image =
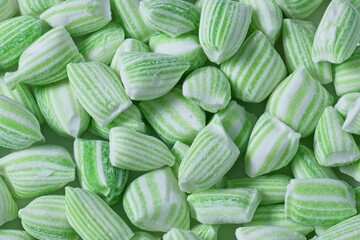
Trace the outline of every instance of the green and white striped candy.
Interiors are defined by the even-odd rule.
[[[11,153],[0,159],[0,174],[4,176],[6,181],[8,182],[15,197],[20,199],[37,197],[59,189],[75,179],[75,165],[71,158],[71,157],[67,150],[59,146],[46,145],[42,146],[38,146]]]
[[[0,23],[0,70],[5,69],[14,65],[18,62],[21,55],[25,50],[28,47],[37,39],[42,35],[44,26],[43,21],[29,16],[21,16],[6,20]]]
[[[300,137],[300,134],[294,131],[281,121],[265,112],[259,119],[254,128],[251,134],[245,157],[245,170],[248,176],[252,178],[277,170],[286,166],[292,159],[295,155],[298,149]]]
[[[210,189],[203,191],[190,194],[187,199],[190,207],[191,216],[201,223],[206,224],[227,224],[234,223],[234,224],[250,222],[253,217],[253,215],[261,200],[261,195],[259,191],[255,189],[243,188],[235,188],[231,189]]]
[[[164,143],[155,137],[146,135],[130,129],[122,127],[115,127],[110,130],[109,138],[110,142],[110,160],[113,166],[134,171],[147,171],[156,169],[165,166],[171,166],[174,164],[175,158]]]
[[[138,228],[149,231],[157,231],[166,232],[173,228],[189,229],[190,223],[190,216],[185,194],[179,188],[175,177],[170,168],[166,167],[145,174],[134,180],[126,189],[123,199],[123,206],[126,213],[132,223]]]
[[[160,238],[158,237],[156,237],[146,232],[134,232],[134,236],[130,239],[133,240],[160,240]]]
[[[346,118],[347,115],[349,111],[350,107],[356,100],[360,98],[360,92],[356,92],[352,93],[348,93],[340,97],[335,106],[334,107],[341,115],[342,117]]]
[[[246,36],[251,20],[252,11],[250,6],[230,0],[210,0],[203,3],[200,21],[199,32],[199,40],[201,45],[209,60],[215,63],[220,64],[234,55],[238,51]]]
[[[297,67],[303,64],[314,79],[318,80],[321,84],[325,84],[329,83],[333,81],[332,72],[332,67],[331,63],[327,62],[320,62],[316,63],[313,61],[311,53],[315,35],[316,31],[316,28],[312,22],[294,19],[284,19],[283,23],[282,34],[285,61],[288,71],[291,73],[295,71]]]
[[[258,190],[261,194],[262,198],[260,204],[270,204],[283,203],[285,199],[286,188],[289,183],[291,178],[289,176],[277,174],[278,175],[270,175],[262,176],[254,178],[244,178],[227,180],[226,184],[227,188],[254,188]]]
[[[182,191],[189,193],[206,189],[212,186],[222,178],[231,168],[239,156],[240,152],[236,145],[232,141],[225,131],[218,117],[214,117],[212,121],[203,129],[198,134],[192,144],[188,152],[180,164],[179,171],[179,186]]]
[[[315,36],[312,51],[312,57],[315,62],[327,61],[333,63],[342,63],[351,56],[360,40],[360,12],[357,11],[348,0],[332,0],[326,10],[318,27]]]
[[[29,203],[27,206],[19,211],[19,215],[23,228],[30,234],[36,238],[40,240],[55,240],[59,239],[66,240],[73,240],[78,239],[78,235],[72,228],[69,224],[65,211],[65,196],[53,195],[48,195],[37,198]]]
[[[71,227],[79,234],[82,239],[93,240],[106,239],[129,240],[134,234],[132,231],[118,214],[112,209],[98,196],[90,191],[79,188],[65,187],[66,215]]]
[[[357,181],[360,182],[360,157],[358,160],[352,163],[345,165],[339,167],[340,172],[341,172],[347,175],[352,177],[353,178]]]
[[[86,61],[92,61],[101,62],[107,65],[110,64],[117,49],[124,40],[125,36],[124,30],[120,26],[113,23],[110,23],[105,27],[93,33],[78,44],[79,51],[84,57]]]
[[[171,150],[171,152],[175,158],[174,165],[172,166],[172,170],[176,178],[177,176],[178,178],[179,167],[182,160],[186,155],[190,148],[190,146],[186,144],[179,141],[176,141]]]
[[[339,113],[332,107],[327,107],[323,113],[316,128],[314,139],[314,150],[316,158],[320,165],[329,167],[345,165],[353,162],[360,159],[360,151],[352,135],[342,130],[342,128],[344,121]]]
[[[66,80],[43,86],[38,86],[34,88],[34,94],[43,115],[48,125],[58,134],[62,136],[70,136],[75,138],[81,135],[87,128],[90,122],[90,117],[83,107],[81,105],[77,99],[74,92],[71,87],[69,82]]]
[[[300,145],[298,150],[295,156],[291,162],[291,169],[293,174],[295,178],[328,178],[337,179],[337,177],[333,170],[331,168],[322,166],[319,164],[312,150],[302,145]]]
[[[268,100],[266,109],[268,113],[285,123],[295,131],[301,134],[302,138],[306,137],[313,133],[325,108],[333,103],[333,98],[325,88],[317,81],[312,77],[305,67],[300,66],[276,88]]]
[[[185,80],[182,87],[183,95],[187,98],[196,103],[206,111],[214,113],[219,111],[226,107],[231,99],[231,87],[227,78],[223,72],[219,69],[215,67],[211,66],[207,66],[198,69],[189,74]]]
[[[18,8],[17,1],[15,0],[0,0],[0,21],[1,21],[5,20],[14,16],[18,13]]]
[[[334,225],[316,225],[318,226],[314,226],[315,232],[317,236],[321,235],[323,233],[328,229]],[[312,240],[316,240],[316,235],[313,239],[312,237]]]
[[[236,229],[236,236],[237,240],[251,239],[252,240],[277,240],[282,239],[287,240],[291,239],[292,240],[306,240],[305,236],[297,232],[288,230],[288,229],[280,227],[264,226],[256,226],[254,227],[240,227]]]
[[[202,238],[195,233],[191,231],[186,230],[177,228],[173,228],[163,236],[163,240],[203,240]]]
[[[25,50],[20,57],[18,71],[11,73],[7,73],[4,80],[12,90],[19,83],[25,83],[33,85],[44,85],[64,79],[67,77],[66,70],[66,64],[71,63],[84,61],[83,56],[79,53],[75,44],[67,31],[62,26],[51,30],[44,34]]]
[[[80,103],[93,119],[102,127],[107,125],[132,104],[125,92],[120,80],[110,67],[102,63],[92,62],[88,62],[84,63],[71,63],[67,65],[67,70],[70,83],[73,90]]]
[[[80,181],[82,188],[89,190],[98,195],[106,202],[110,205],[115,204],[120,199],[120,195],[124,189],[128,178],[128,171],[123,169],[113,167],[109,158],[110,150],[109,143],[104,141],[94,140],[76,139],[74,142],[74,155]]]
[[[18,2],[21,14],[24,15],[29,15],[38,16],[51,7],[60,3],[64,1],[65,0],[18,0]]]
[[[145,23],[148,27],[165,34],[171,37],[176,37],[185,33],[187,33],[197,29],[199,27],[200,17],[200,12],[198,8],[194,5],[185,1],[181,0],[142,0],[139,5],[139,10],[142,18]]]
[[[35,240],[35,238],[34,238],[30,235],[24,231],[22,230],[16,230],[0,229],[0,240]]]
[[[350,1],[355,8],[360,12],[360,2],[357,0],[350,0]]]
[[[355,134],[360,135],[360,98],[359,98],[351,104],[344,123],[342,129],[347,132]]]
[[[335,224],[348,218],[357,213],[356,206],[354,189],[345,182],[339,180],[323,178],[313,178],[311,179],[293,179],[288,186],[285,201],[285,209],[286,215],[296,222],[306,225],[328,225]]]
[[[40,18],[47,22],[50,26],[55,27],[64,26],[70,34],[74,37],[85,35],[100,29],[106,25],[111,21],[111,17],[110,4],[109,0],[68,0],[55,5],[48,9],[40,15]]]
[[[1,204],[0,213],[0,226],[16,218],[17,218],[18,207],[16,203],[13,199],[11,194],[2,178],[0,176],[0,200]],[[0,234],[0,240],[1,238],[1,232]]]
[[[130,53],[122,53],[122,54],[119,60],[120,70],[120,75],[127,94],[131,99],[140,101],[145,100],[150,100],[161,97],[170,91],[178,82],[185,71],[189,69],[190,65],[188,60],[174,56],[156,53],[134,52]]]
[[[276,0],[277,3],[282,10],[288,18],[300,19],[304,19],[311,15],[318,7],[322,4],[323,0]]]
[[[232,57],[221,65],[221,69],[229,79],[235,96],[240,99],[246,102],[260,102],[267,98],[275,88],[286,76],[286,68],[280,56],[264,34],[257,29],[241,46],[239,51]]]
[[[188,144],[192,143],[199,131],[205,127],[205,112],[197,105],[184,97],[180,89],[174,88],[171,92],[160,98],[150,101],[146,101],[142,102],[138,105],[144,116],[151,126],[165,143],[171,145],[178,141]]]
[[[359,213],[360,207],[360,187],[356,187],[358,188],[354,188],[356,199],[356,207]]]
[[[0,94],[0,146],[3,147],[13,149],[22,149],[28,147],[36,142],[43,141],[44,138],[41,132],[39,123],[33,114],[20,104],[5,96]]]
[[[192,228],[191,227],[191,231],[195,233],[204,240],[217,240],[218,233],[219,227],[218,225],[213,225],[199,224]]]

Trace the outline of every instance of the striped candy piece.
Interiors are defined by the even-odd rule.
[[[109,0],[67,0],[56,5],[50,8],[41,14],[40,18],[47,22],[50,26],[55,27],[64,26],[73,37],[82,36],[90,33],[100,29],[109,23],[111,20],[110,4]]]
[[[17,1],[15,0],[0,0],[0,21],[1,21],[5,20],[14,16],[18,13],[18,8]]]
[[[260,102],[269,96],[274,89],[286,76],[286,68],[280,56],[263,33],[257,30],[242,44],[240,49],[233,57],[226,61],[221,66],[221,68],[230,81],[235,96],[240,99],[246,102]]]
[[[124,194],[123,201],[123,206],[126,213],[132,223],[138,228],[149,231],[157,231],[166,232],[173,228],[189,229],[190,223],[190,216],[185,193],[181,192],[177,184],[177,181],[170,168],[166,167],[145,174],[134,180],[127,188]]]
[[[259,119],[254,128],[251,134],[245,157],[245,170],[248,176],[252,178],[277,170],[287,165],[295,155],[298,149],[300,137],[300,134],[295,132],[281,121],[265,112]]]
[[[286,188],[289,183],[291,178],[289,176],[277,174],[278,175],[272,175],[262,176],[254,178],[247,178],[235,179],[227,180],[226,184],[227,188],[251,188],[259,190],[261,194],[262,198],[260,204],[270,204],[283,203],[285,199]]]
[[[130,239],[133,240],[160,240],[160,238],[158,237],[156,237],[146,232],[134,232],[134,236]]]
[[[129,240],[134,234],[132,231],[117,213],[112,209],[98,196],[90,191],[79,188],[66,187],[65,189],[66,215],[71,227],[79,234],[82,239],[95,240],[106,239]]]
[[[44,26],[43,21],[34,18],[29,16],[21,16],[6,20],[0,23],[0,70],[5,69],[14,65],[18,62],[21,55],[25,50],[28,47],[37,39],[42,35]]]
[[[24,231],[22,230],[16,230],[0,229],[0,239],[3,240],[35,240],[33,237]]]
[[[316,158],[320,165],[329,167],[345,165],[353,162],[360,159],[360,151],[352,135],[342,130],[342,128],[344,121],[339,113],[332,107],[327,107],[323,113],[316,128],[314,139],[314,150]]]
[[[288,18],[300,19],[304,19],[311,15],[318,7],[322,4],[323,0],[276,0],[277,3],[282,10]]]
[[[236,236],[237,240],[249,239],[254,240],[276,240],[283,239],[289,240],[287,239],[296,240],[306,240],[305,236],[297,232],[288,230],[288,229],[280,227],[262,226],[256,226],[254,227],[240,227],[236,229]]]
[[[341,172],[347,175],[352,177],[353,178],[357,181],[360,182],[360,157],[358,160],[352,163],[345,165],[339,167],[340,172]]]
[[[86,61],[92,61],[101,62],[107,65],[110,64],[117,49],[124,40],[125,36],[124,30],[120,26],[113,23],[110,23],[105,27],[93,33],[78,44],[79,51],[84,57]]]
[[[174,165],[172,166],[172,170],[176,178],[178,175],[180,164],[182,160],[186,155],[190,148],[190,146],[186,144],[179,141],[176,141],[171,150],[171,152],[175,158]]]
[[[312,51],[312,57],[315,62],[327,61],[333,63],[342,63],[351,56],[360,40],[360,13],[352,5],[348,0],[332,0],[326,10],[318,27],[315,36]]]
[[[110,130],[109,138],[110,142],[110,160],[113,166],[134,171],[147,171],[156,169],[165,166],[171,166],[174,164],[175,158],[164,143],[155,137],[146,135],[124,127],[115,127]]]
[[[360,215],[356,215],[341,222],[329,228],[325,231],[319,236],[314,239],[315,240],[352,240],[359,239],[360,237],[360,231],[359,227],[360,221]]]
[[[187,33],[197,29],[199,27],[200,17],[200,12],[198,8],[194,5],[185,1],[181,0],[142,0],[139,5],[139,10],[142,18],[145,23],[148,27],[153,29],[161,33],[167,34],[171,37],[176,37],[185,33]]]
[[[325,108],[333,103],[333,98],[325,88],[309,74],[305,67],[301,66],[295,70],[296,71],[285,79],[274,91],[268,100],[266,109],[268,113],[285,123],[295,131],[301,134],[302,138],[306,137],[313,133],[320,118]]]
[[[73,240],[78,239],[77,233],[73,230],[69,224],[65,211],[65,197],[56,195],[49,195],[37,198],[32,201],[24,208],[19,211],[19,215],[23,228],[30,234],[36,238],[40,240],[49,240],[54,239]]]
[[[359,213],[360,207],[360,187],[356,187],[358,188],[354,188],[356,199],[356,207]]]
[[[306,225],[328,225],[335,224],[352,216],[357,212],[356,208],[355,195],[354,190],[345,182],[339,180],[322,178],[315,178],[311,179],[293,179],[288,186],[285,201],[285,209],[286,215],[296,222]]]
[[[185,80],[182,87],[183,95],[200,106],[206,111],[213,113],[217,112],[222,109],[226,107],[231,99],[231,87],[227,78],[223,72],[219,69],[215,67],[211,66],[207,66],[198,69],[192,72]]]
[[[332,72],[332,67],[331,63],[327,62],[320,62],[316,63],[313,61],[311,53],[315,35],[316,31],[316,28],[312,22],[308,21],[299,20],[293,19],[284,19],[283,23],[282,34],[285,61],[288,71],[291,73],[295,71],[297,67],[303,64],[306,68],[312,77],[317,80],[322,84],[327,84],[333,81]]]
[[[218,238],[218,234],[219,226],[215,225],[213,225],[199,224],[192,228],[191,227],[191,231],[195,233],[201,238],[204,240],[217,240]]]
[[[73,90],[72,90],[69,82],[66,80],[43,86],[38,86],[34,88],[34,93],[35,97],[47,124],[59,135],[64,136],[70,136],[76,138],[82,134],[87,128],[90,122],[90,117],[83,107],[82,107],[77,99]]]
[[[70,83],[73,90],[80,103],[93,119],[102,127],[108,124],[122,112],[128,108],[132,103],[126,94],[122,85],[119,79],[110,67],[102,63],[92,62],[87,62],[85,63],[71,63],[67,65],[67,70]]]
[[[45,145],[29,148],[24,150],[11,153],[0,159],[0,173],[3,174],[13,191],[15,197],[20,199],[37,197],[59,189],[75,179],[75,165],[71,158],[71,157],[67,150],[59,146]]]
[[[357,10],[358,11],[360,12],[360,2],[357,0],[350,0],[350,1],[352,4]]]
[[[360,92],[356,92],[352,93],[348,93],[340,97],[335,106],[334,107],[341,115],[342,117],[346,118],[347,115],[349,111],[350,107],[356,100],[360,98]]]
[[[3,147],[13,149],[22,149],[28,147],[34,143],[40,141],[45,140],[41,132],[39,123],[35,117],[26,109],[20,104],[5,96],[0,94],[0,146]]]
[[[237,2],[229,0],[210,0],[203,3],[200,21],[199,32],[199,40],[203,49],[210,61],[219,64],[230,58],[238,51],[246,36],[251,20],[252,11],[250,6]]]
[[[360,135],[360,98],[359,98],[351,104],[344,123],[342,129],[347,132],[350,133]]]
[[[66,65],[69,63],[80,62],[85,60],[79,52],[75,44],[67,31],[62,26],[51,30],[46,33],[38,39],[29,47],[23,52],[20,58],[18,70],[12,73],[7,73],[4,80],[12,90],[17,84],[21,82],[34,85],[44,85],[64,79],[67,77],[66,70]]]
[[[120,199],[120,195],[124,189],[128,178],[128,171],[120,168],[112,167],[109,155],[110,153],[110,147],[108,142],[97,140],[76,139],[74,142],[74,155],[80,181],[82,188],[89,190],[98,195],[106,202],[110,205],[115,204]]]
[[[144,100],[150,100],[161,97],[170,91],[178,82],[183,74],[190,66],[189,61],[185,59],[165,54],[138,52],[133,52],[131,53],[123,53],[119,60],[121,79],[124,85],[127,95],[133,100],[141,101]]]
[[[195,233],[191,231],[181,229],[177,228],[173,228],[163,236],[163,240],[203,240],[202,238]]]
[[[190,194],[187,199],[190,207],[191,216],[201,223],[206,224],[234,224],[250,222],[252,219],[255,211],[261,200],[261,195],[259,191],[255,189],[241,188],[236,188],[232,189],[210,189],[203,191]]]
[[[212,186],[222,178],[231,168],[239,156],[240,152],[236,145],[232,141],[225,131],[218,117],[214,117],[212,121],[203,129],[198,134],[192,144],[188,152],[180,164],[179,171],[179,186],[182,191],[189,193],[206,189]]]
[[[328,178],[337,179],[337,177],[333,170],[331,168],[322,166],[319,164],[312,150],[302,145],[300,145],[298,150],[296,154],[291,163],[291,169],[293,174],[295,178]]]
[[[60,3],[64,1],[65,0],[18,0],[18,2],[21,14],[24,15],[29,15],[38,16],[51,7]]]
[[[325,232],[328,229],[334,225],[316,225],[318,226],[314,226],[315,232],[315,234],[318,236]],[[312,240],[316,240],[316,236],[313,238],[312,239]]]
[[[160,98],[150,101],[140,102],[139,107],[144,116],[151,126],[165,143],[172,145],[177,141],[180,141],[187,144],[191,144],[200,130],[205,127],[205,112],[197,105],[184,97],[180,89],[174,88],[171,92]]]
[[[0,200],[1,204],[0,213],[0,226],[1,226],[7,222],[11,221],[16,218],[17,218],[18,207],[16,203],[13,199],[11,194],[2,178],[0,176]],[[0,239],[2,238],[0,232]]]

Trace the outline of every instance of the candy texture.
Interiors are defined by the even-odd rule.
[[[2,21],[6,19],[10,18],[17,14],[18,10],[17,0],[0,0],[0,21]]]
[[[339,167],[340,172],[341,172],[349,176],[350,176],[356,180],[356,181],[360,182],[360,159],[352,163],[345,165]]]
[[[154,236],[146,232],[134,232],[134,236],[130,239],[133,240],[160,240],[160,238]]]
[[[350,133],[360,135],[360,98],[357,99],[357,100],[352,103],[349,107],[349,109],[344,123],[342,129],[347,132]]]
[[[34,238],[30,235],[24,231],[22,230],[14,230],[0,229],[0,239],[3,240],[35,240],[35,238]]]
[[[16,218],[17,217],[18,207],[14,200],[13,199],[11,194],[2,178],[0,176],[0,201],[2,205],[1,204],[0,213],[0,226]],[[1,231],[0,234],[0,239],[2,239],[1,235]]]
[[[353,92],[355,93],[350,93],[346,94],[339,98],[339,99],[334,107],[341,115],[342,117],[346,118],[347,115],[349,111],[350,107],[356,100],[360,98],[360,92]]]
[[[176,141],[171,150],[172,153],[175,158],[174,165],[172,166],[172,170],[176,178],[177,176],[178,178],[179,167],[182,160],[186,155],[188,151],[190,148],[190,146],[179,141]]]
[[[163,236],[163,240],[203,240],[202,238],[195,233],[194,233],[190,231],[176,228],[172,228],[170,231]]]
[[[317,240],[346,240],[359,239],[360,237],[360,230],[358,226],[359,226],[360,222],[360,215],[356,215],[341,222],[329,228],[325,231],[319,236],[314,239]]]
[[[320,6],[323,1],[324,0],[276,0],[277,3],[283,11],[288,18],[303,19],[307,18],[310,15]]]
[[[29,15],[38,16],[46,10],[55,5],[60,3],[65,0],[18,0],[18,2],[21,14],[24,15]]]
[[[217,240],[218,236],[218,232],[219,226],[215,225],[213,225],[199,224],[191,229],[191,231],[195,233],[204,240]]]
[[[306,240],[305,236],[297,232],[288,230],[289,229],[279,227],[263,226],[258,226],[254,227],[241,227],[237,229],[236,230],[236,234],[237,240],[249,239],[254,240],[265,240],[263,239],[270,240],[288,239],[295,240]]]

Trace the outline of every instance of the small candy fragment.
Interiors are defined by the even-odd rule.
[[[320,165],[329,167],[345,165],[353,162],[360,159],[360,151],[352,135],[342,130],[342,128],[344,121],[339,113],[332,107],[327,107],[323,113],[316,128],[314,139],[314,150],[316,158]]]
[[[0,213],[0,226],[16,218],[17,218],[18,207],[16,203],[13,199],[11,194],[2,178],[0,176],[0,200],[1,204]],[[0,239],[2,238],[0,232]]]
[[[43,86],[38,86],[34,88],[34,93],[35,97],[47,124],[58,134],[62,136],[70,136],[76,138],[82,134],[87,128],[90,122],[90,117],[83,107],[81,105],[76,97],[74,92],[70,86],[69,82],[66,80]]]
[[[66,217],[65,210],[65,197],[56,195],[50,195],[37,198],[31,202],[24,208],[19,211],[19,215],[23,228],[30,234],[36,238],[40,240],[55,240],[59,239],[66,240],[73,240],[78,239],[78,235],[70,226]]]
[[[72,228],[79,234],[82,239],[93,240],[106,239],[129,240],[134,234],[120,216],[95,194],[90,191],[77,188],[67,187],[65,188],[66,214],[67,218]]]
[[[109,0],[67,0],[56,5],[50,8],[41,14],[40,18],[47,22],[50,26],[55,27],[63,26],[74,37],[85,35],[92,32],[96,31],[108,24],[111,20],[110,4]]]
[[[177,228],[173,228],[163,236],[163,240],[203,240],[202,238],[195,233],[194,233],[190,231]]]
[[[161,97],[170,91],[178,82],[185,71],[189,69],[189,61],[185,59],[170,55],[155,53],[133,52],[131,53],[123,53],[119,59],[120,71],[120,75],[127,94],[132,100],[150,100]]]
[[[191,144],[200,130],[205,127],[205,112],[197,105],[184,97],[180,89],[174,88],[171,92],[160,98],[150,101],[143,101],[138,106],[151,126],[165,143],[172,145],[177,141],[180,141],[187,144]]]
[[[179,167],[182,160],[186,155],[188,151],[190,148],[190,146],[179,141],[176,141],[171,150],[171,152],[175,158],[174,165],[172,166],[172,170],[176,178],[177,176],[178,178]]]
[[[254,227],[240,227],[236,230],[236,234],[237,240],[243,240],[247,239],[256,240],[277,240],[281,239],[288,240],[306,240],[305,236],[297,232],[288,230],[289,229],[279,227],[263,226],[258,226]]]
[[[296,222],[306,225],[329,225],[338,223],[352,216],[357,212],[356,208],[355,195],[354,190],[345,182],[339,180],[322,178],[311,179],[293,179],[288,186],[285,201],[285,209],[286,215]]]
[[[245,157],[245,170],[248,176],[252,178],[277,170],[287,165],[295,155],[298,149],[300,137],[300,134],[295,132],[281,121],[265,112],[259,119],[254,128],[251,134]]]
[[[176,180],[170,168],[166,167],[145,174],[134,180],[126,189],[123,200],[123,206],[126,213],[132,223],[138,228],[150,231],[157,231],[166,232],[173,228],[189,229],[190,223],[190,215],[186,200],[186,196],[179,188]]]
[[[45,145],[43,146],[37,146],[20,151],[11,153],[0,159],[0,174],[4,175],[5,179],[9,184],[13,193],[16,198],[31,198],[43,195],[64,187],[68,183],[75,179],[75,165],[71,158],[70,154],[63,147],[57,146]]]
[[[326,10],[318,27],[315,36],[312,51],[312,57],[315,62],[326,61],[333,63],[341,63],[348,59],[353,53],[360,40],[360,12],[357,11],[348,0],[332,0]]]
[[[35,240],[33,237],[24,231],[22,230],[16,230],[0,229],[0,240]]]
[[[10,18],[17,14],[18,10],[17,0],[0,0],[0,21],[2,21],[6,19]]]
[[[235,179],[227,180],[226,184],[227,188],[254,188],[258,190],[261,194],[262,198],[260,204],[270,204],[283,203],[285,199],[286,188],[289,183],[291,178],[289,176],[277,174],[278,175],[270,175],[262,176],[254,178],[247,178]]]
[[[283,11],[288,18],[300,19],[304,19],[311,15],[318,7],[322,4],[323,0],[276,0],[276,1],[279,6]]]
[[[93,119],[102,127],[108,124],[122,112],[128,108],[132,103],[126,94],[122,85],[119,79],[111,69],[111,68],[102,63],[92,62],[87,62],[85,63],[71,63],[67,65],[67,70],[70,83],[80,103]]]
[[[204,224],[216,224],[245,223],[251,221],[254,213],[261,200],[261,195],[259,191],[255,189],[243,188],[234,188],[232,189],[210,189],[203,191],[190,194],[187,199],[189,204],[192,217]]]
[[[79,53],[75,44],[67,31],[62,27],[58,27],[49,31],[43,35],[24,51],[20,57],[18,71],[11,73],[7,73],[4,80],[12,90],[17,84],[21,82],[34,85],[44,85],[64,79],[67,77],[66,70],[66,66],[68,63],[72,63],[84,61],[83,56]]]
[[[210,0],[203,3],[200,21],[199,34],[199,40],[201,45],[209,60],[215,63],[220,64],[234,55],[238,51],[246,36],[251,20],[251,15],[252,11],[250,6],[230,0]]]
[[[219,69],[215,67],[211,66],[207,66],[198,69],[189,74],[185,80],[182,87],[183,95],[187,98],[191,100],[200,106],[206,111],[214,113],[226,107],[231,99],[231,89],[229,81],[223,72]]]
[[[350,106],[344,123],[342,129],[347,132],[350,133],[360,135],[360,98],[357,99],[357,100],[353,102]]]
[[[160,238],[154,236],[146,232],[134,232],[134,236],[130,239],[133,240],[160,240]]]
[[[275,88],[286,76],[286,68],[280,56],[264,34],[257,29],[241,46],[239,51],[232,57],[221,65],[221,68],[225,74],[229,79],[236,97],[246,102],[260,102],[267,98]]]
[[[217,240],[218,238],[218,232],[219,226],[215,225],[213,225],[199,224],[191,229],[191,231],[195,233],[204,240]]]
[[[346,118],[347,115],[349,111],[350,107],[356,100],[360,98],[360,92],[355,92],[353,93],[348,93],[339,98],[339,99],[335,106],[334,107],[341,115],[342,117]]]
[[[65,0],[18,0],[18,2],[21,14],[24,15],[28,15],[37,16],[41,15],[44,11],[52,7],[53,6],[58,4],[64,1]]]
[[[39,123],[35,117],[24,107],[18,103],[9,98],[5,96],[0,94],[0,146],[3,147],[13,149],[23,149],[32,145],[33,143],[44,140],[44,138],[41,132]]]

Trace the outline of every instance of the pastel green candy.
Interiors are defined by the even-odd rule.
[[[286,68],[280,56],[264,34],[257,30],[251,34],[241,46],[239,51],[232,57],[221,65],[221,69],[229,79],[235,96],[245,102],[260,102],[267,98],[275,88],[286,76]]]
[[[202,238],[195,233],[190,231],[177,228],[173,228],[163,236],[163,240],[203,240]]]
[[[16,218],[17,218],[18,207],[6,185],[0,176],[0,201],[2,205],[0,209],[0,226],[1,226],[7,222],[11,221]],[[2,238],[1,235],[1,231],[0,234],[0,239]]]
[[[18,8],[17,1],[15,0],[0,0],[0,21],[1,21],[5,20],[14,16],[18,13]]]
[[[225,131],[218,117],[214,117],[212,121],[203,129],[198,134],[192,144],[188,152],[180,164],[178,176],[180,189],[185,192],[190,193],[197,191],[204,190],[212,186],[222,178],[231,168],[239,156],[240,152],[236,145],[232,141]]]
[[[190,223],[190,216],[185,194],[179,188],[175,177],[170,168],[167,167],[146,173],[133,181],[127,188],[124,194],[123,201],[123,206],[126,213],[132,223],[137,227],[144,230],[166,232],[174,228],[189,229]]]
[[[4,80],[12,90],[18,83],[25,83],[33,85],[44,85],[65,79],[67,77],[66,70],[66,65],[70,63],[81,62],[85,60],[79,52],[75,44],[67,31],[62,27],[57,27],[47,32],[38,39],[23,52],[19,61],[18,71],[11,73],[7,73]]]
[[[348,93],[340,97],[334,107],[341,115],[342,117],[346,118],[347,115],[349,111],[350,107],[356,100],[360,98],[360,92],[354,92],[352,93]]]
[[[24,231],[22,230],[16,230],[4,229],[0,229],[0,240],[35,240],[35,238],[34,238],[30,235]]]
[[[93,240],[106,239],[129,240],[134,234],[132,231],[119,215],[112,209],[98,196],[90,191],[79,188],[65,187],[65,196],[66,216],[71,227],[79,234],[82,239]]]
[[[360,207],[360,187],[356,187],[358,188],[354,188],[356,199],[356,207],[359,213]]]
[[[357,0],[350,0],[350,1],[352,4],[357,10],[358,11],[360,12],[360,2]]]
[[[190,146],[186,144],[179,141],[176,141],[171,150],[171,152],[175,158],[174,165],[172,166],[172,170],[176,178],[177,176],[178,178],[179,167],[182,160],[186,155],[190,148]]]
[[[227,188],[249,188],[256,189],[260,192],[262,197],[260,205],[270,204],[283,203],[285,199],[286,188],[289,183],[291,178],[285,175],[275,174],[277,175],[267,175],[254,178],[247,178],[233,179],[227,180],[226,184]]]
[[[38,105],[46,122],[50,127],[53,130],[59,135],[64,136],[69,136],[75,138],[81,135],[87,129],[90,122],[90,117],[83,107],[82,107],[68,81],[66,80],[43,86],[38,86],[34,88],[34,94]]]
[[[334,225],[316,225],[318,226],[314,226],[315,232],[317,236],[321,235],[323,233],[328,229]],[[315,236],[313,240],[316,240],[316,236]]]
[[[316,128],[314,139],[314,150],[316,158],[320,165],[329,167],[338,166],[349,164],[359,159],[360,157],[360,151],[352,135],[342,130],[342,128],[344,121],[339,113],[332,107],[327,107],[323,113]]]
[[[299,20],[293,19],[284,19],[283,23],[282,34],[285,61],[287,68],[290,73],[294,72],[302,63],[306,68],[312,77],[317,80],[322,84],[327,84],[333,81],[332,72],[332,67],[331,63],[327,62],[320,62],[316,63],[313,61],[311,53],[315,35],[316,31],[316,28],[312,22],[308,21]]]
[[[312,51],[312,57],[315,62],[327,61],[333,63],[341,63],[348,59],[353,53],[360,40],[360,13],[352,5],[348,0],[332,0],[326,10],[318,27],[315,36]]]
[[[93,119],[102,127],[106,126],[108,124],[129,107],[132,103],[126,94],[120,80],[110,67],[102,63],[92,62],[82,63],[71,63],[67,65],[67,70],[70,83],[75,94],[80,103]]]
[[[264,226],[257,226],[255,227],[240,227],[236,229],[236,236],[237,240],[249,239],[254,240],[277,240],[281,239],[302,240],[306,240],[305,236],[297,232],[288,230],[288,229],[280,227]]]
[[[277,3],[282,10],[288,18],[299,19],[304,19],[311,15],[318,7],[322,4],[323,0],[276,0]]]
[[[11,99],[5,96],[0,94],[0,146],[3,147],[13,149],[23,149],[28,147],[37,142],[45,140],[43,136],[40,129],[40,125],[35,116],[24,107],[18,103]]]
[[[174,88],[173,90],[164,96],[155,100],[140,102],[139,107],[144,116],[151,126],[165,143],[172,145],[177,141],[180,141],[187,144],[191,144],[200,130],[205,127],[205,112],[197,105],[184,97],[180,89]]]
[[[146,100],[150,100],[161,97],[169,92],[178,82],[185,71],[189,69],[190,65],[188,60],[174,56],[156,53],[133,52],[131,53],[123,53],[119,60],[121,81],[124,85],[127,95],[133,100],[141,101]]]
[[[18,0],[18,2],[21,14],[24,15],[28,15],[37,16],[41,15],[44,11],[64,1],[65,0]]]
[[[82,36],[91,33],[100,29],[107,25],[111,20],[110,4],[109,0],[68,0],[55,5],[48,9],[40,15],[40,18],[48,23],[52,27],[57,27],[61,26],[65,27],[68,32],[74,37]]]
[[[238,51],[246,36],[251,20],[252,11],[250,6],[230,0],[210,0],[203,3],[200,21],[199,32],[199,40],[202,47],[209,60],[215,63],[220,64],[234,55]]]
[[[55,240],[59,239],[68,240],[73,240],[78,239],[78,235],[72,228],[69,224],[65,211],[65,196],[53,195],[48,195],[37,198],[32,201],[24,208],[19,211],[19,216],[21,219],[21,223],[26,232],[40,240]]]
[[[360,98],[359,98],[351,104],[344,123],[342,129],[347,132],[350,133],[358,135],[360,135]]]
[[[149,233],[145,232],[134,232],[134,236],[130,239],[133,240],[160,240],[160,238],[154,236]]]
[[[339,167],[340,172],[341,172],[353,178],[357,181],[360,181],[360,157],[358,160],[352,163],[345,165]]]
[[[289,164],[292,159],[295,155],[298,149],[300,137],[300,134],[294,131],[281,121],[265,112],[259,119],[254,128],[251,134],[245,157],[245,171],[248,176],[252,178],[277,170],[284,167]]]
[[[204,240],[217,240],[218,238],[218,234],[219,226],[217,225],[213,225],[199,224],[192,228],[191,227],[191,231],[198,235],[198,236]]]
[[[201,9],[204,3],[204,0],[196,0],[196,1],[195,5]]]
[[[103,63],[107,65],[110,64],[117,49],[124,40],[125,36],[124,30],[120,26],[113,23],[110,23],[105,27],[93,33],[80,42],[78,45],[79,52],[83,55],[86,61],[94,61]]]
[[[266,110],[269,114],[277,118],[289,126],[295,131],[301,134],[302,138],[306,137],[313,133],[324,110],[328,106],[332,105],[333,101],[333,97],[329,93],[321,84],[312,77],[305,67],[300,66],[275,89],[271,95],[267,103]]]
[[[288,186],[285,201],[285,209],[286,215],[296,222],[306,225],[329,225],[338,223],[356,214],[357,210],[356,209],[355,194],[353,189],[345,182],[339,180],[323,178],[315,178],[311,179],[293,179]]]

